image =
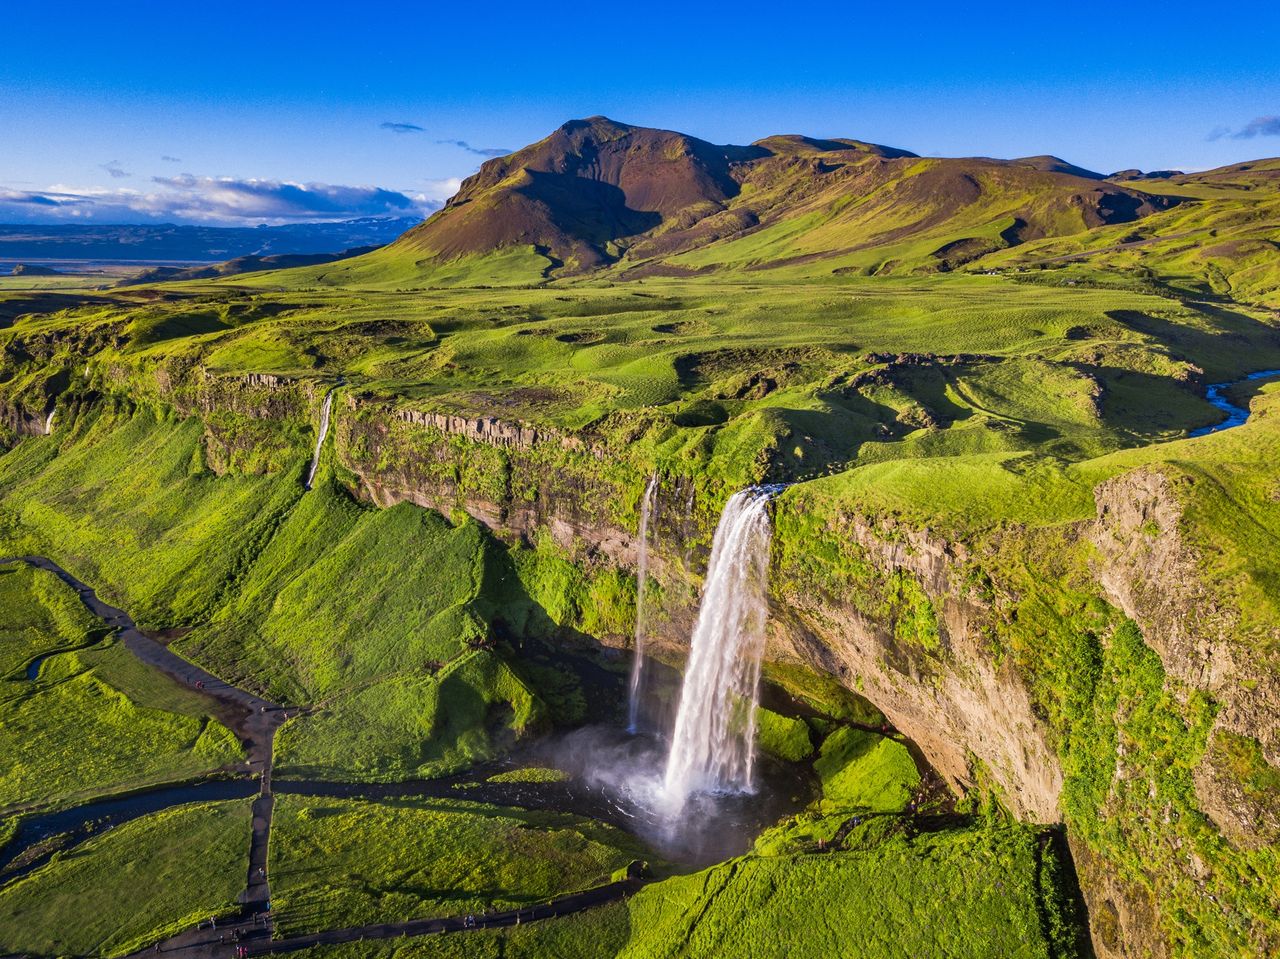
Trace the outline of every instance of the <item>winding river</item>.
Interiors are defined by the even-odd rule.
[[[1193,430],[1188,433],[1188,437],[1197,437],[1211,434],[1242,425],[1249,419],[1250,411],[1247,407],[1239,407],[1224,395],[1230,388],[1244,383],[1280,377],[1280,369],[1270,369],[1249,374],[1237,380],[1209,385],[1206,391],[1206,399],[1225,414],[1226,418],[1219,423]]]

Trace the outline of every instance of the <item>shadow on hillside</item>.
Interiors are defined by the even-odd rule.
[[[1106,426],[1145,439],[1164,432],[1190,429],[1221,417],[1192,384],[1166,376],[1115,367],[1079,363],[1070,365],[1079,371],[1096,379],[1104,389],[1101,399],[1101,419]]]
[[[507,547],[486,529],[483,579],[476,606],[489,624],[492,638],[517,654],[515,665],[548,705],[558,726],[592,723],[619,724],[627,698],[629,657],[579,629],[556,622],[545,608],[529,593]]]
[[[114,302],[108,297],[87,293],[61,293],[40,292],[11,297],[0,297],[0,329],[9,328],[18,317],[30,314],[45,314],[87,305],[107,304]]]
[[[1173,353],[1201,367],[1211,382],[1230,380],[1253,370],[1280,366],[1280,331],[1247,315],[1218,305],[1198,301],[1196,307],[1199,312],[1211,318],[1217,328],[1182,323],[1132,310],[1111,310],[1105,315],[1126,327],[1169,346]]]
[[[529,170],[530,184],[520,190],[531,198],[546,203],[553,224],[570,235],[577,234],[597,244],[642,233],[657,227],[662,221],[662,215],[655,211],[641,211],[627,207],[627,195],[618,186],[568,173],[563,174]]]

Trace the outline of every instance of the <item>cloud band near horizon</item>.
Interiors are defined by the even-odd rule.
[[[447,183],[430,192],[413,194],[384,188],[222,177],[184,175],[152,178],[153,190],[53,186],[46,190],[17,190],[0,187],[0,221],[14,223],[94,222],[105,223],[135,223],[176,222],[233,225],[343,220],[372,216],[423,216],[441,207]]]

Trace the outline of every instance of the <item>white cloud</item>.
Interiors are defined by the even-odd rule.
[[[428,179],[423,181],[425,185],[422,191],[417,195],[418,199],[429,204],[433,204],[437,207],[457,193],[461,186],[463,179],[456,177],[451,177],[442,179]]]
[[[184,222],[234,225],[315,221],[335,221],[372,216],[424,216],[440,206],[443,199],[457,190],[457,181],[437,181],[415,196],[386,188],[268,180],[184,175],[152,178],[153,190],[55,185],[46,190],[17,190],[0,188],[0,221],[22,223],[88,220],[107,223]]]

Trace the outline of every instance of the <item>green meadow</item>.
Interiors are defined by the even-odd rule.
[[[242,761],[242,750],[232,733],[210,716],[201,697],[139,663],[84,610],[74,592],[51,573],[16,564],[0,567],[0,646],[7,671],[0,683],[0,750],[7,759],[0,780],[0,809],[69,804],[97,795],[120,792],[151,784],[191,779]],[[33,666],[39,671],[27,678]]]
[[[642,845],[622,831],[579,816],[496,807],[459,799],[345,800],[286,795],[278,796],[271,843],[270,868],[279,934],[288,935],[370,924],[516,908],[608,882],[614,872],[647,855]]]
[[[302,953],[309,959],[364,956],[395,959],[431,959],[466,956],[574,959],[655,959],[659,957],[750,959],[827,959],[832,956],[857,956],[869,959],[919,955],[964,959],[1022,957],[1046,959],[1089,955],[1075,937],[1070,918],[1061,913],[1060,890],[1055,886],[1056,855],[1043,837],[1024,829],[983,830],[889,840],[866,850],[818,855],[736,859],[704,871],[651,884],[624,902],[571,917],[544,921],[513,929],[394,942],[325,947]]]
[[[243,887],[249,835],[249,802],[239,801],[178,806],[122,825],[61,854],[37,870],[0,888],[0,949],[14,954],[121,956],[213,917],[236,913],[236,898]]]

